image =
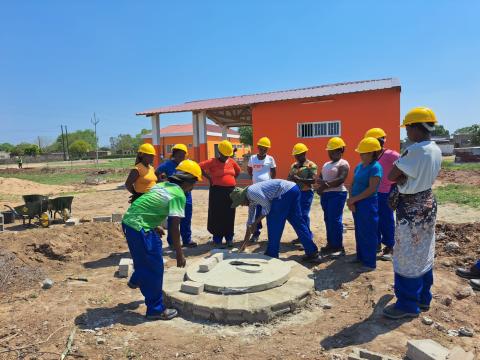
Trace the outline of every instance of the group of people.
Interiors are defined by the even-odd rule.
[[[272,144],[266,136],[257,142],[258,153],[251,156],[248,163],[248,172],[254,184],[245,188],[236,187],[236,180],[242,170],[233,158],[233,145],[223,140],[218,146],[218,157],[198,163],[187,159],[188,151],[185,145],[179,143],[173,147],[171,159],[164,162],[155,170],[152,165],[155,148],[146,143],[140,147],[135,166],[125,183],[132,196],[132,204],[123,218],[123,227],[134,263],[135,270],[128,284],[132,288],[139,287],[145,297],[148,319],[170,319],[176,315],[175,309],[165,309],[162,298],[163,261],[160,236],[165,232],[159,225],[168,218],[168,243],[176,250],[177,266],[185,266],[180,237],[185,248],[198,245],[191,239],[192,200],[190,192],[194,183],[206,177],[210,183],[207,229],[212,235],[214,245],[232,247],[234,235],[235,208],[241,205],[249,207],[244,244],[258,241],[262,228],[262,220],[266,218],[268,241],[265,254],[278,258],[281,237],[287,220],[299,237],[292,242],[303,245],[306,261],[315,261],[327,256],[341,256],[345,254],[343,242],[343,213],[345,205],[352,211],[355,225],[356,259],[359,263],[359,272],[373,271],[376,267],[377,257],[385,260],[394,259],[396,303],[384,308],[384,316],[395,319],[418,316],[420,311],[428,310],[432,297],[430,289],[433,282],[433,265],[435,241],[436,202],[431,189],[441,165],[441,151],[429,137],[438,121],[430,108],[420,107],[409,111],[403,121],[409,140],[414,143],[401,155],[385,147],[387,135],[381,128],[370,129],[355,149],[361,159],[353,172],[353,182],[348,188],[345,184],[350,171],[350,165],[343,157],[347,147],[343,139],[336,137],[329,139],[326,149],[330,160],[323,165],[320,172],[316,164],[307,157],[308,147],[300,142],[293,147],[292,155],[295,160],[291,166],[286,180],[276,178],[276,162],[268,152]],[[326,229],[326,244],[319,250],[313,239],[310,223],[310,212],[315,192],[319,193]]]

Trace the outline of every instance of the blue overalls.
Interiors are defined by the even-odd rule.
[[[322,192],[320,201],[324,214],[324,220],[326,228],[327,240],[328,246],[332,248],[343,248],[343,212],[348,193],[345,191],[331,191],[329,192]]]
[[[310,225],[310,213],[312,202],[313,202],[314,194],[313,190],[307,190],[305,191],[300,191],[300,203],[301,215],[303,218],[311,234]],[[296,185],[299,187],[300,189],[300,185]]]
[[[415,278],[410,278],[394,273],[394,289],[397,300],[395,307],[400,310],[410,313],[419,313],[420,311],[419,305],[429,306],[432,298],[431,288],[433,284],[433,269],[431,269],[423,275]]]
[[[146,232],[142,229],[141,231],[137,231],[127,225],[122,224],[123,229],[133,261],[135,270],[130,279],[129,282],[140,287],[140,289],[145,298],[145,302],[147,309],[146,316],[161,314],[165,309],[162,291],[164,266],[162,254],[162,241],[156,231],[150,231]]]
[[[261,221],[257,223],[257,227],[256,230],[253,235],[257,237],[259,236],[263,227],[263,226]],[[262,207],[259,205],[257,205],[256,208],[255,216],[255,220],[262,216]]]
[[[389,207],[388,203],[389,193],[384,193],[378,192],[378,212],[379,216],[378,229],[378,245],[383,244],[390,248],[394,248],[395,238],[394,236],[395,232],[395,223],[394,214],[393,210]]]
[[[301,197],[301,192],[298,186],[294,186],[280,197],[272,200],[270,211],[267,216],[268,240],[266,255],[277,258],[279,257],[279,252],[280,242],[287,219],[294,229],[307,255],[311,255],[319,250],[313,241],[312,235],[302,214],[300,201]]]
[[[183,244],[184,245],[188,245],[191,241],[191,225],[193,210],[192,200],[192,196],[191,192],[185,193],[186,198],[185,213],[185,217],[181,219],[180,226],[180,232]],[[176,174],[176,167],[179,165],[174,161],[170,159],[164,162],[157,168],[157,172],[164,173],[168,176],[166,177]],[[172,240],[170,235],[168,232],[167,237],[167,241],[171,248],[173,245]],[[169,217],[167,221],[168,225],[169,229],[171,225],[171,218]]]
[[[480,270],[480,259],[476,262],[475,266]]]

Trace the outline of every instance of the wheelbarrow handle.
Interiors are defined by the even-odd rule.
[[[7,208],[17,217],[21,218],[22,216],[14,209],[10,206],[8,205],[3,205]]]

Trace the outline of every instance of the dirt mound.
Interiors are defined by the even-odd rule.
[[[437,257],[446,258],[442,261],[447,265],[452,261],[452,265],[463,266],[470,265],[475,261],[480,258],[480,222],[474,223],[457,224],[445,223],[437,223],[436,230],[437,245],[436,249]]]
[[[480,170],[454,170],[442,169],[439,174],[438,179],[442,183],[464,184],[467,185],[480,185]]]
[[[47,195],[73,191],[75,187],[71,186],[48,185],[26,180],[14,178],[6,178],[0,177],[0,193],[12,195],[37,194]]]
[[[42,270],[37,267],[29,266],[19,259],[14,253],[0,249],[0,293],[5,293],[15,291],[19,291],[33,286],[44,278],[44,274]]]

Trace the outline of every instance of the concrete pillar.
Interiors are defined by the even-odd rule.
[[[228,140],[228,128],[226,126],[222,126],[222,140]]]
[[[206,122],[206,114],[204,111],[192,113],[193,133],[193,144],[194,148],[195,160],[199,162],[208,159],[207,139]]]
[[[153,145],[155,149],[157,154],[154,161],[154,165],[156,168],[159,164],[159,161],[161,152],[160,139],[160,115],[156,114],[151,116],[152,130],[152,145]]]

